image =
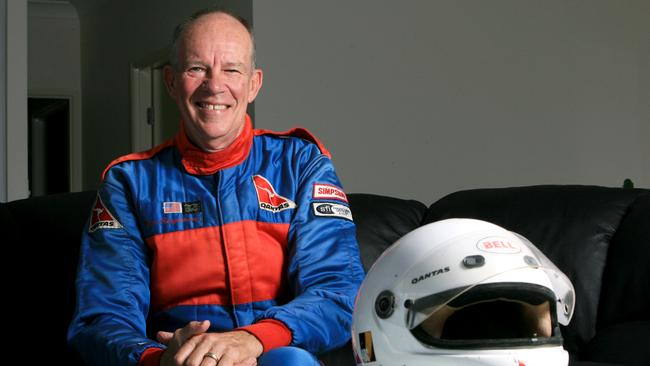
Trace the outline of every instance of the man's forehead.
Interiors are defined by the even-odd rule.
[[[237,48],[242,48],[246,50],[252,49],[252,41],[251,36],[247,29],[242,25],[236,19],[232,18],[228,21],[220,19],[202,21],[200,17],[185,31],[181,38],[181,43],[190,48],[198,43],[203,43],[218,42],[227,45],[234,50]]]
[[[220,35],[226,38],[234,38],[251,39],[251,35],[247,28],[237,19],[225,13],[212,13],[210,14],[206,14],[193,21],[187,28],[182,38],[194,37],[198,33],[209,33],[215,35]]]
[[[217,60],[222,64],[234,66],[239,65],[248,65],[250,57],[250,50],[241,44],[233,43],[223,44],[213,47],[208,46],[204,43],[191,41],[188,43],[182,44],[179,50],[179,59],[186,63],[190,63],[194,62],[199,63],[211,62]]]

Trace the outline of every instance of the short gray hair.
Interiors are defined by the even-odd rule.
[[[256,50],[255,41],[252,24],[244,18],[220,7],[210,7],[198,11],[189,16],[188,18],[175,27],[172,37],[172,41],[168,57],[169,63],[175,71],[179,71],[181,66],[178,57],[178,53],[179,43],[182,36],[190,26],[198,19],[205,15],[214,14],[225,14],[235,19],[246,28],[249,34],[252,46],[251,51],[251,67],[253,71],[256,66]]]

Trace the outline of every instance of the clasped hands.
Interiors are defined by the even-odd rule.
[[[189,322],[185,327],[178,329],[174,332],[158,332],[157,337],[159,341],[167,346],[161,358],[160,366],[252,366],[257,365],[257,359],[262,353],[263,349],[262,345],[256,337],[245,331],[232,331],[220,333],[206,333],[210,325],[209,320]]]

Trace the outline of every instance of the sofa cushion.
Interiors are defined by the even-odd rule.
[[[357,237],[365,270],[367,271],[385,249],[405,234],[420,226],[428,208],[422,202],[369,194],[349,194],[348,196],[357,231]]]
[[[572,353],[577,353],[595,334],[596,317],[601,288],[601,282],[610,243],[630,205],[645,191],[591,186],[531,186],[525,187],[468,190],[450,194],[432,205],[424,221],[429,222],[455,217],[476,218],[494,223],[526,237],[541,250],[571,279],[576,291],[576,306],[574,316],[569,326],[562,329],[565,347]]]
[[[643,366],[648,365],[650,358],[649,336],[650,332],[650,320],[617,324],[605,329],[600,330],[587,346],[583,352],[583,359],[587,361],[621,363],[619,364],[634,366]]]

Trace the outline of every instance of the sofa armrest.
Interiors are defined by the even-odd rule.
[[[20,233],[18,229],[14,218],[12,214],[8,204],[0,202],[0,233],[2,233],[2,238],[3,242],[11,244],[11,245],[18,244],[20,237]]]
[[[581,359],[586,361],[620,363],[620,364],[636,366],[648,365],[650,358],[650,320],[643,320],[613,325],[605,329],[598,331],[594,338],[589,342],[582,355]]]

